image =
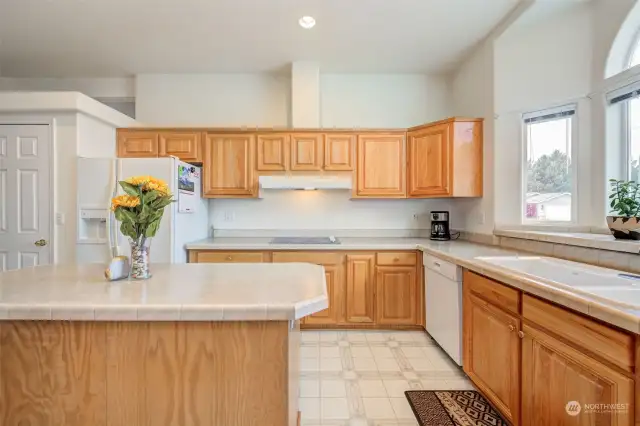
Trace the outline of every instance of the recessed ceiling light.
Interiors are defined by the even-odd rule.
[[[316,22],[314,18],[310,16],[304,16],[299,19],[299,25],[305,29],[309,29],[315,26]]]

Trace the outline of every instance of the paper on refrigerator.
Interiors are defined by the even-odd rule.
[[[195,180],[200,178],[200,169],[189,165],[179,164],[178,167],[178,213],[194,213],[196,210],[198,202],[198,198],[196,195],[196,191]]]

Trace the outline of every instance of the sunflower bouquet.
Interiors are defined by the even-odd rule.
[[[130,238],[131,250],[131,277],[141,279],[150,277],[149,270],[149,260],[150,238],[155,236],[159,228],[165,207],[174,201],[166,182],[150,176],[137,176],[118,182],[125,194],[114,197],[111,203],[111,208],[120,224],[120,230],[122,234]]]

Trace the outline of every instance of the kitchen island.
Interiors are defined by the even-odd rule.
[[[0,273],[0,421],[1,425],[130,426],[143,425],[246,426],[250,425],[279,426],[297,424],[299,319],[328,307],[324,268],[315,265],[299,264],[223,264],[152,265],[153,277],[146,281],[104,281],[102,265],[46,266]]]

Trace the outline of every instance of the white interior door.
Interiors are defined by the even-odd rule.
[[[50,134],[48,125],[0,125],[0,271],[23,268],[50,263],[51,257],[50,192]]]

